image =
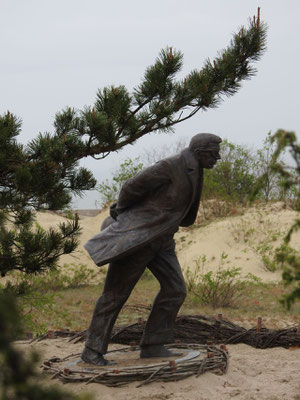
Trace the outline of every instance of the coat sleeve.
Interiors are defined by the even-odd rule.
[[[170,183],[171,179],[170,168],[168,163],[164,161],[160,161],[152,166],[147,168],[125,182],[121,189],[118,200],[117,205],[117,212],[120,214],[126,209],[141,201],[146,197],[158,189],[162,186]]]

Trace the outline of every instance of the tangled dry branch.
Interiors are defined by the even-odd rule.
[[[295,326],[279,330],[273,330],[262,327],[255,327],[250,329],[246,329],[225,319],[217,319],[213,317],[207,317],[200,315],[183,315],[176,318],[174,333],[175,342],[205,344],[210,343],[223,343],[227,344],[242,343],[249,345],[253,347],[262,349],[274,347],[281,347],[288,348],[292,346],[300,346],[300,332],[299,327]],[[115,343],[129,345],[139,344],[145,325],[145,323],[140,317],[138,322],[130,325],[121,327],[119,326],[115,327],[112,336],[111,341]],[[81,332],[61,331],[50,331],[38,340],[46,338],[65,337],[69,336],[71,341],[74,343],[84,340],[86,335],[86,330]]]

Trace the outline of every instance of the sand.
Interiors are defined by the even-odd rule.
[[[198,378],[192,377],[179,382],[155,383],[137,389],[135,382],[123,388],[109,388],[99,384],[68,384],[63,387],[78,393],[84,391],[92,392],[96,399],[132,400],[137,399],[189,399],[193,400],[212,399],[220,399],[225,400],[234,398],[244,400],[268,399],[269,400],[300,399],[300,349],[289,350],[281,348],[259,350],[243,344],[228,346],[230,357],[230,365],[228,373],[222,376],[206,373]],[[220,219],[200,228],[182,229],[176,234],[177,252],[179,260],[184,270],[188,267],[193,268],[198,260],[205,255],[206,259],[202,269],[218,269],[223,254],[223,267],[230,266],[240,267],[243,274],[251,273],[266,281],[275,281],[280,279],[280,272],[269,272],[264,265],[262,255],[271,257],[290,226],[297,216],[297,213],[287,208],[281,202],[270,206],[249,209],[242,215]],[[108,213],[108,209],[93,217],[81,217],[80,223],[83,229],[78,250],[75,255],[62,257],[60,264],[85,264],[91,268],[98,269],[83,248],[83,244],[92,236],[98,233],[102,222]],[[19,347],[28,351],[33,348],[39,350],[43,360],[55,355],[60,357],[82,351],[82,344],[71,344],[65,339],[47,340],[36,344],[18,343]],[[38,221],[43,227],[48,228],[66,220],[61,216],[51,213],[38,213]],[[292,244],[300,250],[300,231],[294,235]],[[99,271],[99,278],[104,276]],[[110,349],[116,348],[113,344]]]
[[[222,253],[227,257],[224,261],[224,267],[240,267],[243,275],[251,273],[265,281],[277,281],[281,279],[280,271],[270,273],[264,265],[260,252],[269,247],[265,254],[271,258],[274,250],[279,244],[297,216],[296,212],[287,208],[284,203],[275,203],[271,205],[250,208],[242,215],[234,216],[216,220],[204,226],[187,229],[180,229],[175,235],[177,255],[183,270],[195,267],[196,261],[205,256],[204,270],[215,270],[219,267]],[[108,214],[108,208],[93,217],[81,216],[80,223],[82,230],[79,247],[77,251],[71,255],[65,255],[60,258],[60,265],[84,264],[93,269],[97,270],[104,269],[96,266],[83,247],[87,240],[100,231],[100,226]],[[66,221],[66,218],[56,214],[47,212],[38,214],[38,222],[42,227],[47,228]],[[300,250],[300,230],[293,235],[292,244],[296,249]],[[101,280],[104,275],[100,274]]]
[[[178,382],[155,382],[137,389],[138,382],[129,384],[121,388],[110,388],[101,384],[93,383],[88,385],[69,383],[62,387],[76,393],[91,392],[96,400],[149,400],[179,399],[200,400],[228,400],[234,398],[241,400],[300,400],[300,349],[290,350],[279,348],[261,350],[242,344],[228,346],[230,358],[228,374],[220,376],[208,372],[198,377],[191,377]],[[17,347],[38,350],[44,360],[53,356],[62,357],[82,351],[82,344],[71,344],[65,339],[48,339],[37,344],[27,345],[19,343]],[[110,349],[117,348],[117,345],[111,345]],[[63,385],[56,380],[56,384]]]

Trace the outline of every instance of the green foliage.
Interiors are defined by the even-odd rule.
[[[22,274],[15,272],[10,276],[11,280],[2,288],[4,293],[10,294],[16,297],[19,311],[22,316],[26,330],[38,334],[44,333],[47,329],[47,323],[38,323],[35,317],[37,313],[46,316],[55,314],[57,321],[68,321],[68,315],[65,310],[57,308],[56,301],[58,296],[57,292],[67,288],[78,288],[90,285],[95,279],[98,273],[83,264],[78,265],[74,264],[70,266],[65,264],[62,269],[52,269],[43,273],[35,274]]]
[[[284,263],[283,272],[282,276],[283,280],[287,286],[291,286],[292,290],[286,295],[282,298],[282,303],[289,308],[295,301],[300,299],[300,283],[299,285],[300,277],[300,256],[299,252],[297,252],[289,246],[287,247],[283,247],[277,251],[277,257],[278,261]]]
[[[204,179],[203,200],[210,199],[217,199],[223,201],[237,203],[244,203],[250,201],[262,199],[266,201],[273,200],[281,200],[294,199],[297,195],[297,190],[299,191],[299,185],[297,189],[292,184],[288,187],[284,182],[283,176],[279,173],[279,169],[285,168],[282,158],[284,151],[276,158],[276,147],[270,132],[269,132],[263,143],[263,147],[255,152],[255,153],[245,146],[232,143],[225,139],[221,144],[221,158],[213,169],[205,171]],[[290,171],[290,177],[296,180],[295,171]],[[275,156],[277,167],[274,168],[273,163]]]
[[[74,215],[72,210],[70,209],[72,208],[67,208],[63,210],[63,216],[68,219],[71,220],[73,220],[74,219]]]
[[[41,290],[37,290],[25,279],[15,284],[7,284],[3,289],[3,293],[6,295],[12,295],[16,298],[18,307],[26,332],[31,332],[36,335],[44,334],[47,330],[47,325],[44,323],[38,323],[35,317],[35,313],[39,313],[40,316],[45,315],[52,315],[56,314],[58,318],[65,316],[65,312],[62,310],[56,310],[55,305],[56,296],[44,285]]]
[[[68,254],[74,251],[79,243],[77,238],[80,233],[80,229],[78,221],[78,216],[71,222],[59,224],[58,229],[51,228],[47,231],[37,225],[34,227],[34,220],[30,210],[26,216],[26,224],[21,214],[17,210],[13,215],[2,212],[3,219],[0,225],[0,271],[2,276],[5,276],[8,271],[16,270],[31,273],[42,271],[55,267],[60,256],[64,254]],[[11,221],[14,226],[11,228]]]
[[[277,270],[283,266],[278,263],[278,261],[276,255],[276,250],[273,243],[278,239],[280,238],[281,234],[281,232],[277,232],[270,231],[266,232],[266,236],[262,241],[261,239],[255,249],[261,257],[263,263],[265,267],[268,271],[273,272]],[[257,232],[253,232],[254,235]]]
[[[42,273],[36,274],[25,274],[14,273],[10,275],[14,283],[12,286],[16,290],[16,294],[21,294],[26,292],[29,287],[35,291],[50,290],[54,291],[66,288],[76,288],[89,285],[94,281],[98,273],[84,264],[66,264],[61,268],[48,270]]]
[[[36,378],[38,377],[36,366],[39,359],[38,355],[32,352],[30,355],[25,357],[23,353],[15,348],[12,344],[12,339],[16,337],[16,333],[20,333],[22,329],[20,322],[20,317],[18,314],[18,308],[14,298],[0,289],[0,396],[1,400],[38,400],[42,399],[49,400],[79,400],[90,399],[89,396],[79,396],[72,394],[53,386],[49,387],[41,382],[38,383]]]
[[[213,61],[207,60],[202,69],[192,71],[182,80],[177,81],[175,77],[183,65],[183,57],[181,52],[168,47],[161,51],[154,64],[146,69],[142,82],[130,94],[123,85],[117,87],[110,86],[98,91],[95,103],[81,112],[68,108],[57,114],[54,125],[55,129],[54,140],[63,143],[67,157],[73,157],[79,159],[86,156],[105,157],[109,152],[117,150],[127,144],[132,143],[147,133],[156,131],[165,132],[172,130],[175,125],[191,117],[201,109],[205,110],[216,107],[220,103],[222,96],[229,96],[236,93],[244,79],[249,79],[255,72],[251,64],[259,59],[265,50],[266,36],[266,27],[258,17],[255,21],[251,20],[248,27],[242,27],[239,33],[235,34],[229,46],[220,52]],[[40,148],[40,138],[35,145]]]
[[[276,144],[270,131],[263,144],[263,148],[258,150],[255,159],[255,168],[256,180],[250,199],[252,201],[258,199],[264,199],[265,201],[276,200],[291,201],[298,197],[299,185],[286,185],[284,177],[279,171],[287,168],[284,161],[285,149],[278,153]],[[291,169],[289,172],[291,177],[296,181],[297,179],[297,175],[296,171]]]
[[[281,183],[283,188],[287,191],[292,189],[295,196],[296,202],[295,207],[298,212],[300,212],[300,145],[297,141],[296,133],[282,130],[278,130],[272,137],[273,142],[276,143],[276,150],[274,154],[272,167],[275,172],[280,174],[282,181]],[[291,292],[283,298],[282,302],[289,308],[295,301],[300,299],[300,257],[299,253],[292,249],[289,245],[292,234],[300,228],[300,218],[297,218],[287,234],[284,241],[285,246],[278,250],[277,255],[277,260],[283,264],[283,280],[287,285],[291,286]],[[294,165],[289,166],[283,164],[279,161],[282,153],[287,150],[288,150],[292,158]]]
[[[256,164],[257,176],[256,186],[259,185],[258,189],[255,188],[257,198],[263,198],[266,202],[272,199],[279,200],[283,198],[284,194],[282,191],[280,175],[273,169],[272,164],[273,158],[276,150],[274,142],[272,140],[271,132],[269,132],[263,144],[263,148],[257,151],[257,160]],[[282,160],[278,160],[282,164]]]
[[[204,199],[218,198],[227,201],[239,202],[242,203],[248,200],[253,188],[256,179],[254,171],[255,167],[255,159],[250,150],[243,146],[234,144],[225,139],[221,144],[221,150],[220,152],[221,158],[213,169],[205,171],[204,178],[203,197]]]
[[[87,190],[94,186],[95,182],[90,172],[82,168],[78,168],[78,164],[77,159],[67,154],[64,141],[59,140],[50,134],[40,135],[26,146],[21,145],[17,143],[17,137],[20,133],[21,123],[17,117],[8,112],[0,118],[0,183],[1,187],[0,206],[1,209],[9,209],[13,205],[12,210],[20,211],[25,208],[27,213],[29,207],[37,209],[43,208],[52,209],[61,209],[71,201],[71,193],[81,194],[83,190]]]
[[[17,143],[17,137],[20,132],[21,123],[16,117],[8,112],[4,116],[0,116],[0,242],[0,272],[2,276],[14,269],[30,273],[54,267],[60,255],[71,253],[77,246],[77,240],[80,230],[77,217],[71,222],[60,224],[57,230],[51,229],[47,232],[38,226],[34,227],[34,209],[48,208],[55,209],[63,207],[71,201],[71,193],[79,193],[83,190],[90,188],[94,183],[90,173],[81,169],[76,169],[77,161],[71,160],[66,160],[62,149],[57,149],[58,155],[51,159],[53,151],[50,136],[46,134],[44,139],[40,139],[40,146],[35,154],[32,153],[33,142],[25,148]]]
[[[261,281],[256,276],[249,274],[243,278],[241,276],[241,269],[236,267],[224,268],[228,255],[224,253],[222,253],[218,269],[215,272],[211,270],[207,272],[204,272],[205,269],[206,257],[204,256],[195,261],[196,267],[192,270],[188,268],[186,272],[186,278],[187,288],[201,304],[210,306],[214,308],[223,307],[231,307],[235,306],[240,297],[243,295],[245,290],[249,285],[257,284]]]
[[[76,288],[89,285],[93,283],[98,275],[98,272],[84,264],[71,264],[71,267],[64,263],[63,269],[67,269],[67,272],[65,273],[61,270],[56,270],[51,278],[52,283],[53,282],[52,286],[50,285],[53,290],[54,290],[56,286],[56,290],[61,289],[66,287],[71,288]],[[58,286],[57,282],[60,282]]]
[[[133,160],[128,158],[120,164],[120,166],[113,174],[111,180],[107,179],[97,186],[97,190],[101,195],[102,201],[101,205],[103,206],[117,200],[120,191],[123,184],[130,178],[134,176],[143,169],[143,163],[141,163],[139,157]]]

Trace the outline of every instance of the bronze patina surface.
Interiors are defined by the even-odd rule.
[[[111,332],[117,317],[123,305],[146,268],[148,268],[159,281],[161,288],[154,301],[141,341],[141,357],[171,356],[175,355],[162,345],[173,342],[173,327],[176,316],[186,296],[184,279],[175,252],[175,244],[173,236],[180,226],[191,226],[197,217],[203,182],[203,168],[211,169],[220,157],[219,153],[221,139],[214,134],[203,133],[194,136],[187,148],[177,155],[160,161],[131,178],[123,185],[117,203],[111,207],[111,216],[104,221],[101,232],[87,242],[85,248],[98,266],[110,263],[103,292],[96,304],[82,358],[86,362],[98,365],[105,365],[106,361],[102,355],[106,353]]]

